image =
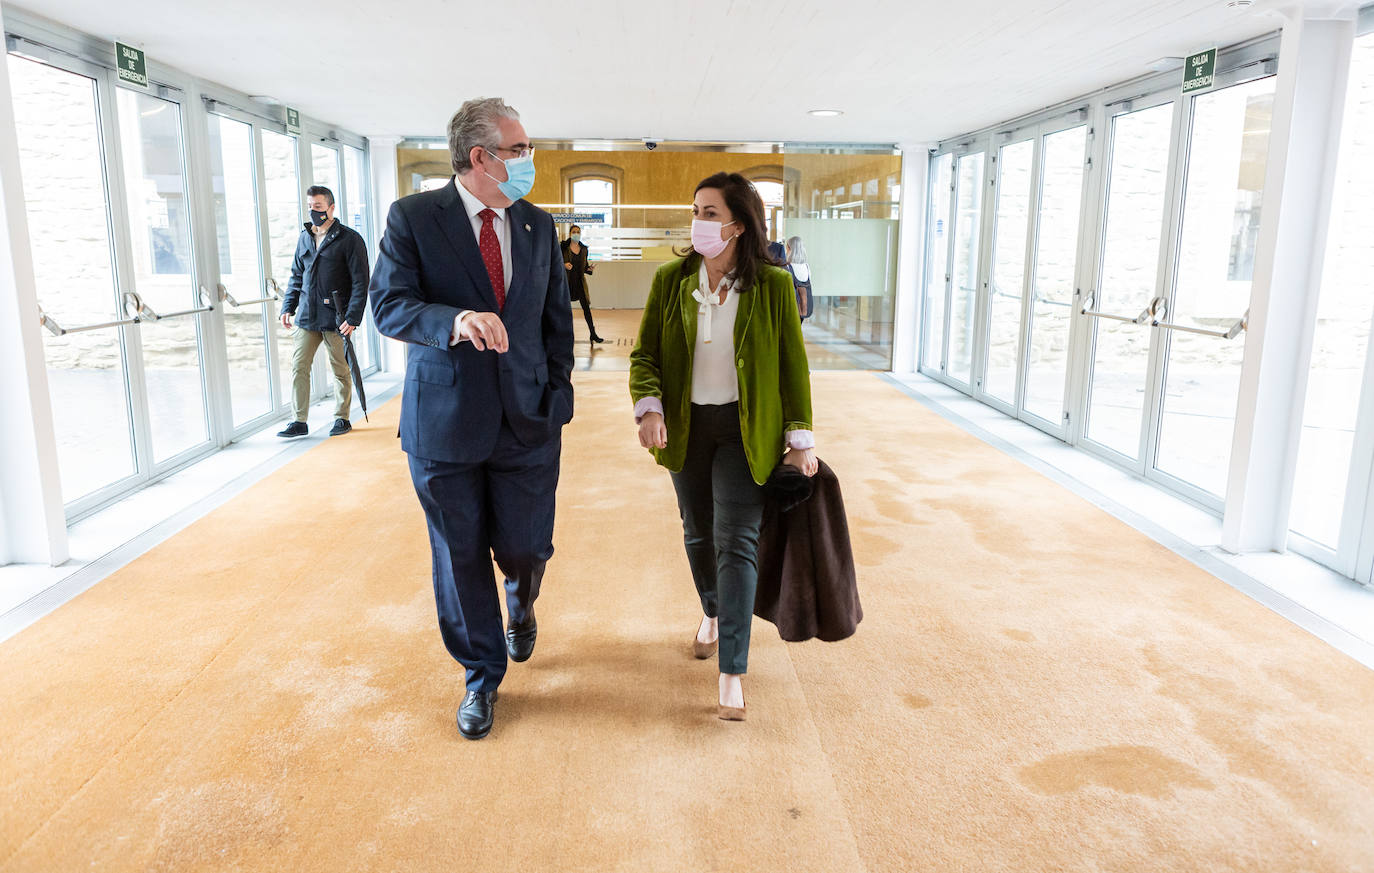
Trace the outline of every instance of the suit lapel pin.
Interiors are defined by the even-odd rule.
[[[525,223],[524,228],[528,233],[531,230],[530,225]]]

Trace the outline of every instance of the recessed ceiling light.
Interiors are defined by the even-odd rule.
[[[1254,0],[1227,0],[1227,7],[1233,9],[1244,9],[1250,7],[1254,4]]]
[[[809,114],[815,117],[834,117],[842,115],[844,111],[833,109],[815,109],[809,110]]]

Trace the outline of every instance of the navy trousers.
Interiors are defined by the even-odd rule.
[[[449,653],[465,667],[468,691],[491,691],[497,689],[507,669],[507,651],[492,558],[502,572],[510,622],[526,622],[539,592],[546,565],[552,554],[556,488],[560,469],[561,435],[533,448],[521,444],[503,420],[500,436],[490,456],[480,463],[462,464],[409,457],[412,479],[427,520],[433,559],[433,581],[441,636]]]

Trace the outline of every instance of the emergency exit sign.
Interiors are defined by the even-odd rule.
[[[147,73],[145,53],[141,50],[121,43],[116,42],[116,55],[119,80],[146,89],[150,85]]]
[[[1186,95],[1211,89],[1215,83],[1215,71],[1217,48],[1189,56],[1186,60],[1183,72],[1182,94]]]

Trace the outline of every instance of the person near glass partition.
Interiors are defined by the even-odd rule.
[[[409,343],[399,431],[415,490],[426,517],[433,558],[432,576],[442,640],[451,656],[465,668],[467,690],[457,713],[457,728],[465,739],[480,740],[492,730],[497,693],[510,661],[524,662],[534,654],[537,630],[534,607],[551,556],[563,429],[573,416],[573,337],[571,307],[553,217],[525,200],[535,181],[534,152],[518,113],[498,97],[467,100],[449,121],[448,140],[454,176],[447,187],[402,198],[391,207],[372,285],[374,322],[381,334]],[[509,622],[504,628],[492,559],[502,571]]]
[[[763,484],[780,461],[814,477],[818,467],[812,430],[809,370],[791,276],[770,262],[761,197],[747,179],[736,173],[718,173],[702,181],[695,190],[690,246],[683,257],[663,265],[655,273],[630,365],[629,385],[640,442],[671,475],[682,520],[688,562],[704,614],[691,645],[697,659],[719,655],[718,718],[737,721],[746,718],[741,676],[746,674],[754,600],[758,581],[758,547],[764,502]]]
[[[587,248],[581,241],[581,227],[574,224],[569,229],[568,238],[561,243],[564,266],[571,300],[580,303],[589,331],[590,343],[603,343],[604,339],[597,334],[593,321],[585,276],[593,274],[594,264],[589,261]]]
[[[325,344],[334,379],[335,421],[328,435],[335,436],[349,432],[352,389],[350,369],[345,356],[344,341],[362,322],[366,305],[369,276],[367,247],[362,235],[335,219],[336,204],[332,191],[324,186],[311,186],[306,192],[311,220],[305,224],[297,244],[291,277],[280,313],[281,325],[293,331],[292,386],[293,421],[277,435],[286,438],[308,435],[307,421],[310,402],[310,371],[320,345]],[[332,295],[340,291],[345,309],[341,326]]]
[[[799,315],[803,321],[813,314],[813,302],[811,276],[805,250],[799,236],[793,236],[787,239],[785,247],[785,267],[792,276],[796,296]]]

